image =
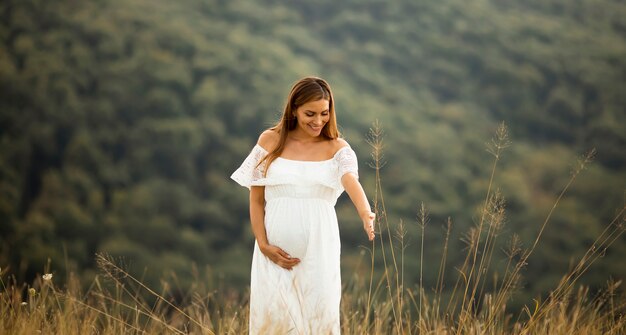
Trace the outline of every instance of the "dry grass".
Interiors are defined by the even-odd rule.
[[[520,315],[507,313],[507,304],[517,287],[526,262],[537,246],[555,208],[577,176],[591,160],[593,152],[583,157],[540,228],[531,247],[523,251],[517,237],[513,236],[507,250],[507,264],[500,279],[495,279],[490,290],[486,290],[486,277],[490,272],[495,247],[504,223],[505,205],[503,196],[493,188],[493,181],[502,152],[508,146],[507,129],[502,123],[488,149],[494,157],[488,189],[478,223],[466,234],[467,252],[463,263],[457,267],[456,282],[450,293],[444,295],[443,288],[448,256],[448,244],[452,223],[448,221],[435,289],[428,295],[423,285],[421,264],[419,285],[415,288],[406,288],[404,282],[404,257],[406,226],[401,222],[396,226],[389,224],[379,173],[384,163],[382,155],[382,131],[376,123],[371,132],[369,142],[373,149],[373,164],[376,174],[376,189],[374,197],[374,208],[377,215],[378,239],[371,244],[369,259],[372,270],[367,278],[356,276],[347,281],[342,299],[342,333],[350,334],[626,334],[626,296],[618,290],[621,282],[608,281],[605,291],[592,296],[587,288],[578,288],[577,281],[589,268],[624,232],[624,206],[576,265],[563,278],[546,298],[529,302]],[[161,292],[157,292],[126,272],[118,263],[105,255],[98,255],[97,260],[101,273],[87,290],[81,290],[78,279],[71,276],[61,289],[50,276],[42,276],[29,285],[16,283],[9,274],[0,271],[0,333],[20,335],[28,334],[247,334],[248,321],[246,300],[211,290],[198,280],[189,296],[173,299],[169,284],[164,281]],[[428,218],[427,208],[422,204],[418,218],[421,239],[420,258],[424,253],[424,239]],[[384,269],[382,276],[375,276],[374,266]],[[374,264],[377,254],[382,258],[382,264]]]

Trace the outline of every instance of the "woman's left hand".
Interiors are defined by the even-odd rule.
[[[368,211],[360,215],[363,222],[363,226],[365,231],[368,236],[368,238],[371,242],[373,240],[375,235],[374,232],[375,213],[371,212],[372,211]]]

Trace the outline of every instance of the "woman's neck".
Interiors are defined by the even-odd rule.
[[[303,133],[297,130],[295,130],[288,133],[287,138],[294,141],[301,143],[311,143],[320,142],[324,140],[324,137],[321,135],[313,137],[305,133]]]

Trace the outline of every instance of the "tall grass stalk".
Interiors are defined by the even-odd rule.
[[[383,132],[377,119],[368,137],[368,142],[372,148],[373,165],[376,174],[375,178],[376,182],[375,188],[374,209],[376,216],[376,226],[381,228],[378,234],[385,271],[384,272],[389,300],[389,306],[393,314],[393,320],[396,324],[396,329],[401,329],[403,316],[398,309],[401,304],[402,294],[397,288],[400,286],[399,281],[399,274],[397,262],[393,245],[392,235],[383,194],[380,172],[385,163],[382,155],[383,143]],[[386,230],[388,241],[390,246],[389,250],[391,254],[391,262],[393,262],[393,268],[387,264],[388,260],[385,246],[385,242],[382,229]],[[390,273],[395,276],[395,286],[390,277]]]
[[[481,212],[481,216],[476,233],[474,235],[475,240],[471,245],[470,253],[472,254],[472,259],[469,265],[469,275],[468,273],[462,300],[459,326],[456,334],[460,334],[463,329],[465,324],[464,319],[471,314],[477,290],[482,278],[486,273],[485,264],[489,264],[490,260],[486,256],[486,251],[493,242],[493,235],[488,232],[485,240],[483,244],[483,252],[480,259],[477,263],[478,251],[480,247],[481,237],[484,228],[485,220],[488,215],[495,216],[499,200],[497,195],[493,197],[492,192],[493,183],[498,163],[501,157],[503,150],[510,144],[508,138],[508,132],[504,123],[501,123],[497,129],[496,134],[487,149],[494,157],[485,199],[484,205]],[[489,227],[489,229],[502,222],[496,218]],[[478,262],[478,268],[475,267]],[[469,290],[471,286],[471,293]]]
[[[419,298],[419,302],[418,319],[421,320],[422,318],[422,311],[424,298],[423,297],[424,288],[423,281],[423,269],[424,249],[425,229],[427,221],[427,217],[426,208],[423,202],[422,202],[420,207],[418,224],[420,228],[421,243],[420,244],[420,257],[419,280],[419,291],[420,293]]]
[[[452,226],[452,222],[449,216],[447,220],[446,231],[442,251],[442,256],[440,261],[435,290],[435,296],[434,307],[438,315],[441,311],[441,298],[443,291],[444,282],[445,274],[445,269],[447,257],[449,240]]]

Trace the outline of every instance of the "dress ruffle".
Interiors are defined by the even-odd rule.
[[[230,176],[235,181],[240,185],[249,189],[252,186],[262,186],[255,183],[259,180],[263,179],[264,171],[263,166],[259,166],[259,162],[267,155],[267,151],[257,144],[253,148],[240,167]]]
[[[342,176],[346,173],[353,173],[358,179],[358,163],[356,155],[350,146],[345,146],[338,150],[331,159],[322,161],[301,161],[285,159],[280,157],[276,160],[282,160],[288,163],[304,164],[313,167],[318,164],[329,164],[333,165],[331,171],[337,172],[333,174],[319,173],[312,173],[306,178],[302,178],[297,174],[286,171],[282,171],[279,173],[272,173],[272,166],[270,166],[267,176],[264,176],[264,164],[259,165],[259,162],[269,153],[257,143],[242,164],[230,177],[239,184],[249,189],[252,186],[298,185],[303,186],[322,185],[333,189],[340,195],[344,190],[341,181]]]

